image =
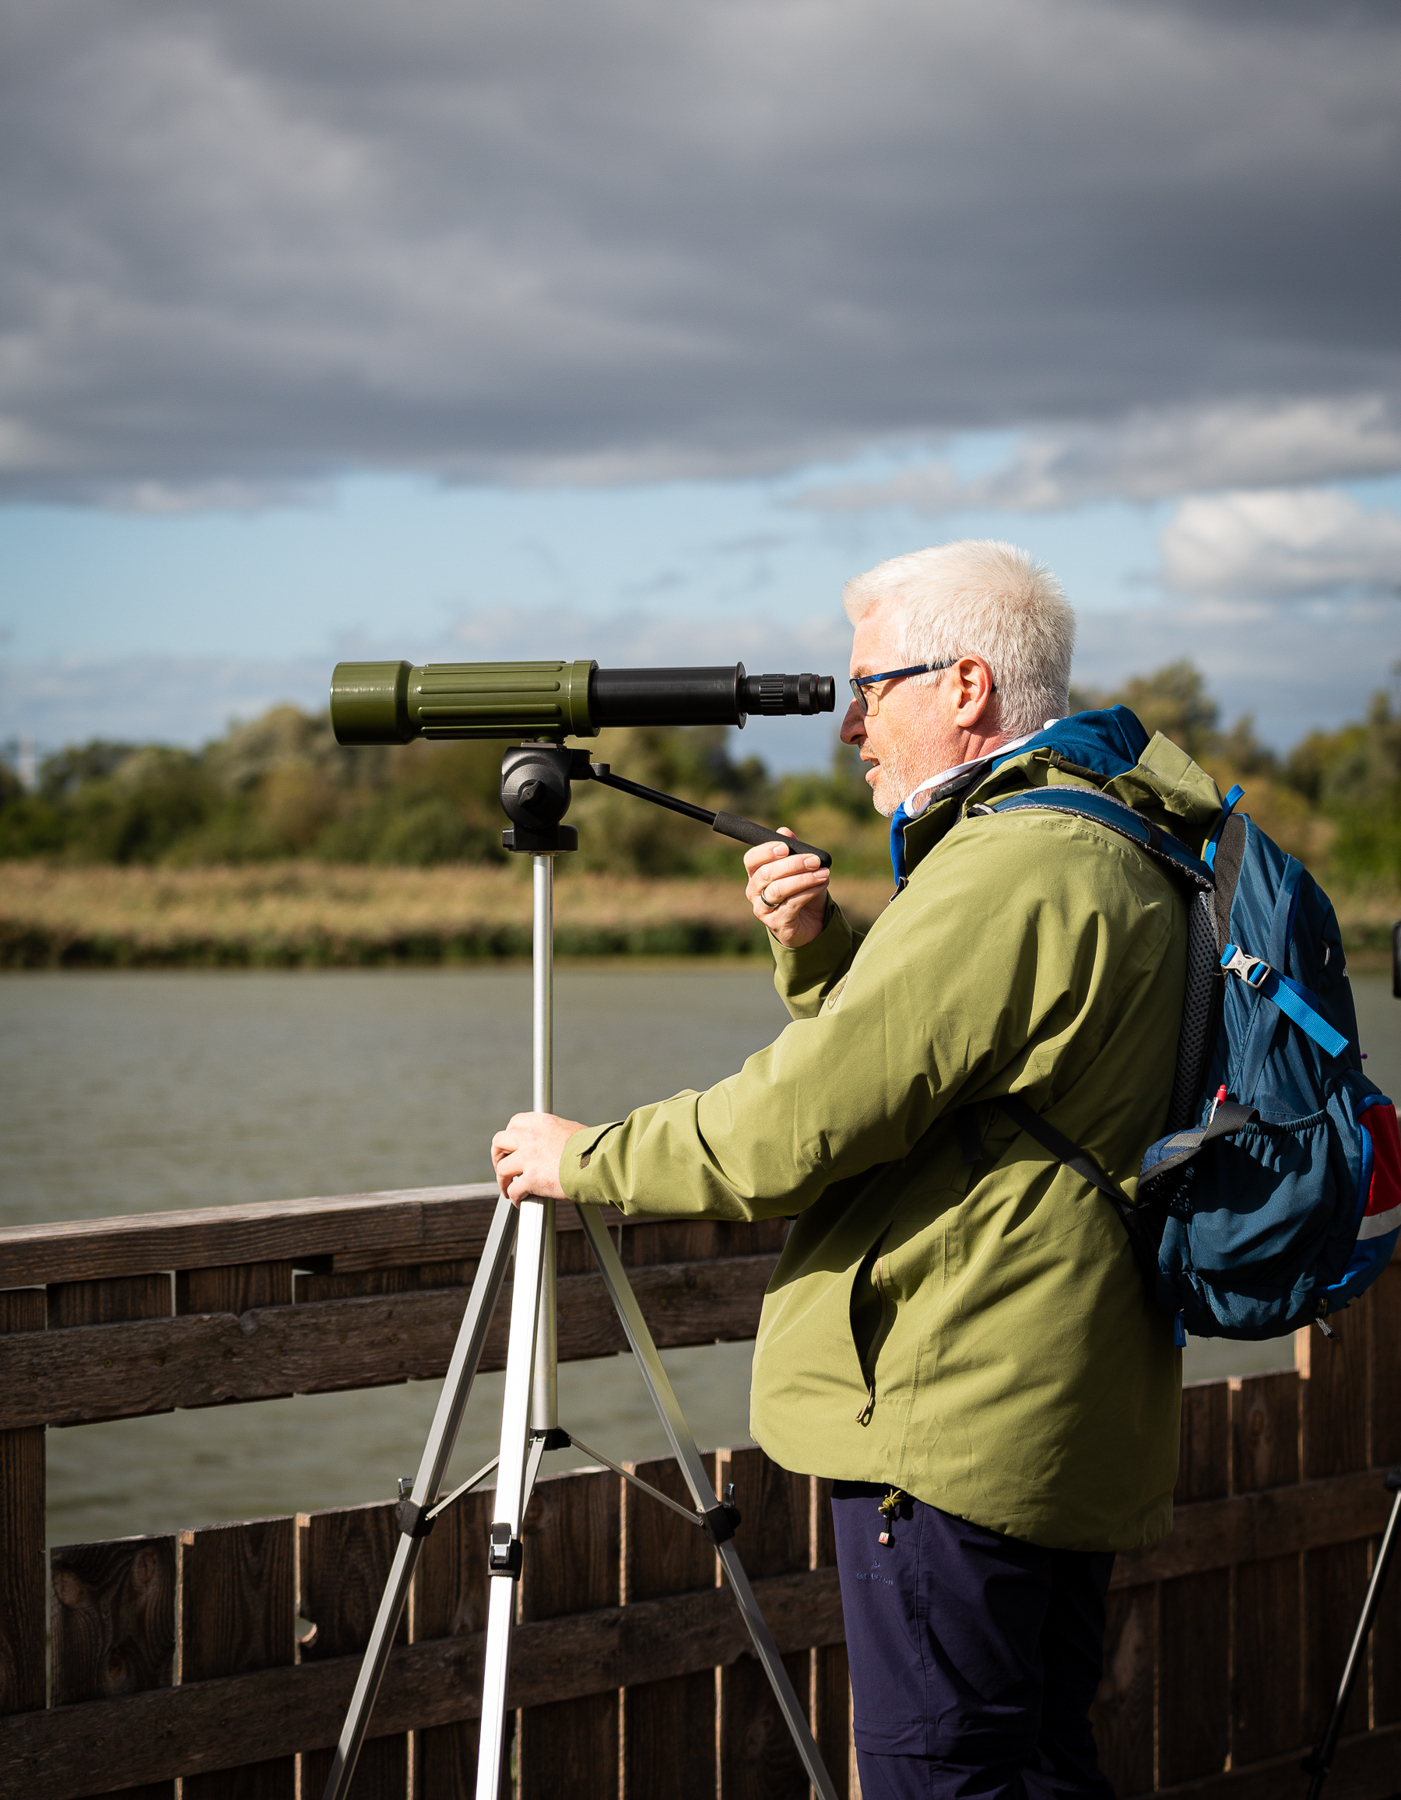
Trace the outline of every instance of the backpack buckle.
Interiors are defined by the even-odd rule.
[[[1220,966],[1225,972],[1235,974],[1253,988],[1260,988],[1273,971],[1267,962],[1246,952],[1234,944],[1228,943],[1220,959]]]

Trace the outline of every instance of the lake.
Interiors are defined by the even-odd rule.
[[[371,971],[10,975],[0,982],[0,1224],[487,1179],[490,1133],[530,1099],[530,971],[519,967]],[[386,1498],[416,1466],[439,1387],[416,1383],[362,1393],[322,1395],[76,1428],[49,1433],[50,1539],[65,1543]],[[711,1084],[776,1035],[786,1017],[764,968],[701,962],[656,968],[634,963],[561,967],[556,988],[556,1109],[586,1120],[609,1118],[665,1093]],[[615,1458],[661,1455],[666,1447],[629,1356],[560,1367],[561,1421]],[[704,1446],[746,1442],[749,1345],[667,1352],[665,1359],[697,1438]],[[1401,1008],[1380,976],[1355,982],[1367,1067],[1388,1092],[1401,1092]],[[496,1452],[501,1375],[478,1381],[453,1469],[465,1475]],[[1274,1346],[1190,1345],[1189,1378],[1287,1364],[1289,1341]],[[545,1467],[578,1466],[560,1452]]]

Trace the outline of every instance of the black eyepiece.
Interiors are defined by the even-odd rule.
[[[758,676],[745,676],[740,680],[741,711],[762,716],[775,716],[789,714],[813,714],[833,711],[835,706],[835,678],[803,674],[766,673]]]

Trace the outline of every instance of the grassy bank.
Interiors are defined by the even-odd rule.
[[[530,949],[529,866],[442,866],[425,870],[286,862],[232,868],[54,867],[38,862],[0,863],[0,968],[220,966],[224,967],[356,966],[528,956]],[[564,864],[556,885],[557,948],[562,955],[749,955],[765,950],[764,937],[734,880],[622,878]],[[1391,922],[1401,914],[1401,894],[1381,891],[1336,897],[1346,945],[1355,962],[1378,967],[1388,953]],[[838,878],[834,889],[850,917],[869,924],[889,899],[888,880]]]
[[[0,863],[0,968],[221,966],[228,967],[359,966],[414,961],[453,961],[530,955],[531,924],[529,866],[441,866],[425,870],[330,865],[291,861],[234,868],[52,867],[36,862]],[[763,937],[735,881],[642,879],[589,872],[563,865],[556,886],[556,944],[561,955],[748,955],[764,948]],[[868,922],[889,897],[888,881],[862,880],[841,883],[841,898],[851,915]]]

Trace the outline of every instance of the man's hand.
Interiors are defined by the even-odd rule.
[[[491,1150],[495,1176],[502,1194],[516,1204],[526,1197],[565,1199],[558,1175],[563,1150],[569,1138],[583,1128],[581,1123],[545,1113],[529,1112],[514,1115],[506,1127],[493,1136]]]
[[[781,945],[797,948],[816,939],[824,925],[830,871],[821,867],[815,855],[794,855],[783,845],[777,842],[752,848],[744,854],[744,864],[749,877],[745,892],[756,915]],[[780,828],[781,836],[794,836],[788,828]]]

